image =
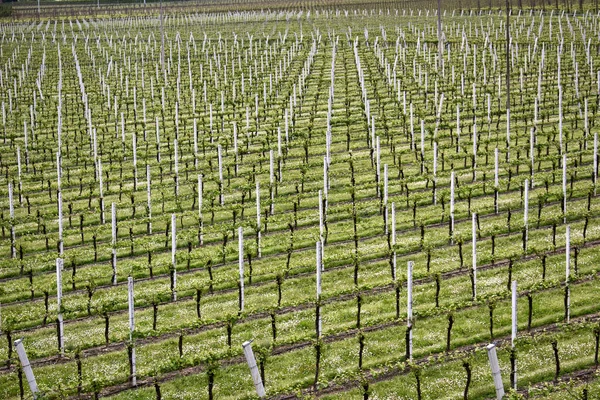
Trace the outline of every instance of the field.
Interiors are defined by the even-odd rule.
[[[457,6],[442,10],[440,36],[434,4],[412,4],[404,9],[403,4],[329,4],[268,9],[241,2],[240,12],[210,12],[154,7],[155,13],[106,17],[48,18],[2,22],[0,45],[0,96],[3,124],[0,133],[0,399],[33,398],[13,342],[21,337],[43,398],[257,399],[241,343],[251,341],[268,398],[381,399],[495,398],[486,345],[495,343],[506,396],[547,399],[592,398],[600,394],[597,369],[600,334],[600,203],[597,196],[597,122],[600,117],[599,17],[592,4],[564,4],[511,10]]]

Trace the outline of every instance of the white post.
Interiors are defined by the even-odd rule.
[[[560,154],[562,155],[564,150],[563,149],[563,121],[562,100],[562,89],[560,85],[559,84],[558,91],[558,99],[559,115],[558,128],[559,134],[559,138]]]
[[[507,116],[506,133],[506,148],[507,154],[506,152],[506,157],[507,163],[510,159],[510,109],[507,109],[506,112]]]
[[[218,148],[218,160],[219,170],[220,190],[220,203],[222,207],[224,204],[223,188],[224,184],[223,179],[223,172],[222,157],[222,153],[221,146],[219,143]]]
[[[477,240],[477,221],[476,223],[477,214],[473,212],[472,217],[472,263],[473,285],[473,300],[475,300],[477,295],[476,287],[477,285],[477,246],[476,242]]]
[[[237,122],[233,120],[233,139],[234,145],[235,165],[235,174],[237,177],[238,171],[238,139],[237,126]]]
[[[197,122],[197,118],[194,118],[193,123],[193,128],[194,148],[194,164],[195,168],[198,168],[198,139]]]
[[[59,186],[57,193],[58,216],[58,220],[59,250],[59,256],[62,257],[64,248],[63,241],[63,215],[62,192]]]
[[[132,137],[132,145],[133,155],[134,181],[134,188],[137,188],[137,180],[138,176],[137,171],[137,137],[135,132],[133,132]]]
[[[567,204],[567,189],[566,191],[567,185],[567,161],[566,154],[563,154],[563,158],[562,161],[563,165],[562,178],[563,202],[563,223],[565,223],[566,224]]]
[[[391,204],[391,245],[395,247],[396,241],[396,219],[395,208],[395,204],[393,201]]]
[[[174,212],[171,216],[171,227],[172,251],[171,258],[173,270],[173,287],[172,300],[175,301],[177,300],[176,281],[176,249],[177,245],[176,232],[176,215]]]
[[[495,344],[489,344],[487,347],[488,356],[495,388],[496,392],[496,396],[497,400],[501,400],[504,395],[504,389],[500,370],[496,352],[496,348]]]
[[[179,196],[179,150],[177,140],[176,138],[174,141],[173,139],[173,144],[175,163],[175,196]],[[223,205],[223,203],[220,204]]]
[[[112,281],[113,285],[117,285],[117,254],[116,250],[117,240],[117,230],[116,211],[116,207],[115,203],[112,203],[111,208],[112,241],[111,246],[112,244],[112,259],[113,277]]]
[[[134,298],[133,283],[133,279],[132,276],[128,277],[128,311],[129,317],[130,339],[132,347],[132,386],[137,386],[136,377],[136,358],[134,341],[133,337],[133,333],[135,329],[134,314]]]
[[[325,202],[325,212],[326,212],[328,193],[329,182],[328,175],[328,166],[329,168],[327,157],[324,157],[323,172],[323,179],[324,183],[323,187],[323,191]]]
[[[322,258],[321,249],[321,242],[317,240],[316,245],[316,286],[317,304],[320,300],[321,294],[321,275],[322,269],[321,262]],[[320,311],[320,305],[318,305],[319,309],[319,318],[317,326],[318,338],[321,338],[322,326]]]
[[[437,180],[437,159],[438,145],[437,141],[434,142],[433,151],[433,186],[434,190],[433,197],[433,201],[434,205],[437,204],[437,184],[436,186]]]
[[[147,197],[148,219],[148,234],[152,234],[152,224],[151,220],[152,216],[151,209],[151,179],[150,166],[148,163],[146,166],[147,188]]]
[[[497,147],[496,146],[494,153],[494,162],[495,164],[494,169],[495,173],[494,177],[495,199],[495,213],[498,214],[499,206],[499,151]]]
[[[274,160],[273,151],[271,148],[270,153],[270,164],[269,162],[270,170],[270,215],[273,215],[274,211],[274,192],[273,187],[275,183],[274,178]]]
[[[472,132],[473,138],[472,142],[473,148],[473,172],[474,180],[476,180],[477,157],[477,126],[475,123],[473,126],[473,134]]]
[[[20,149],[17,145],[17,156],[18,178],[18,182],[19,202],[21,206],[22,204],[22,175],[21,156]],[[60,153],[57,153],[57,163],[58,183],[58,187],[60,190]]]
[[[259,259],[261,256],[261,221],[260,198],[260,186],[258,180],[256,182],[256,195],[255,193],[256,201],[256,207],[257,229],[257,255]]]
[[[530,151],[531,167],[531,171],[530,182],[531,188],[533,188],[534,182],[534,147],[535,143],[534,128],[531,128],[530,133]]]
[[[316,291],[317,297],[319,300],[321,293],[321,271],[322,273],[321,264],[321,242],[317,241],[319,242],[316,242],[316,265],[317,269],[316,276]]]
[[[378,197],[381,198],[380,186],[381,176],[381,168],[380,147],[380,139],[378,135],[376,138],[376,165],[377,191]]]
[[[12,183],[8,183],[9,205],[9,210],[11,229],[11,258],[16,258],[16,240],[14,224],[14,211],[13,192],[13,188]]]
[[[424,155],[425,137],[425,132],[424,121],[422,118],[420,122],[421,122],[420,127],[421,125],[420,147],[421,155],[422,159],[424,159]]]
[[[130,340],[132,339],[132,335],[135,328],[134,317],[134,302],[133,281],[133,277],[128,277],[128,317],[130,333]]]
[[[594,195],[596,195],[597,178],[598,174],[598,135],[596,132],[594,135],[594,139],[593,160],[593,173],[594,191]]]
[[[384,164],[384,177],[383,181],[384,187],[383,200],[383,204],[387,213],[388,195],[388,164]],[[387,219],[387,215],[386,216],[386,221]]]
[[[395,248],[396,242],[396,223],[395,204],[396,203],[392,202],[391,207],[391,242],[393,254],[393,265],[392,278],[395,282],[397,277],[396,271],[397,261],[397,257]]]
[[[259,398],[264,398],[266,395],[264,387],[261,378],[257,365],[255,357],[251,345],[252,341],[245,341],[242,345],[245,357],[248,365],[250,369],[251,374],[257,394]]]
[[[61,357],[64,356],[64,328],[62,310],[62,271],[64,268],[64,261],[60,258],[56,258],[56,269],[57,291],[57,299],[58,321],[58,327],[59,345],[60,349]]]
[[[457,115],[456,122],[456,141],[457,145],[456,146],[458,150],[460,145],[460,143],[459,145],[461,129],[460,114],[460,107],[461,106],[457,105],[456,110],[456,117]]]
[[[203,215],[202,211],[203,199],[203,177],[200,173],[198,176],[198,185],[197,189],[198,195],[198,201],[199,223],[199,227],[200,231],[199,235],[200,245],[203,245]]]
[[[452,171],[451,172],[451,180],[450,185],[451,189],[450,198],[450,220],[451,238],[455,237],[454,236],[454,220],[455,198],[455,174],[454,170]]]
[[[240,287],[240,312],[244,310],[244,260],[243,237],[243,231],[242,227],[238,227],[238,261],[239,265]]]
[[[525,244],[524,250],[526,253],[527,249],[528,239],[528,223],[529,193],[529,181],[526,179],[524,183],[524,209],[523,207],[524,214],[523,219],[524,217],[524,223],[525,235],[524,240],[525,240],[524,244]]]
[[[569,323],[570,321],[570,225],[567,224],[565,237],[566,241],[565,251],[566,263],[566,277],[565,281],[566,293],[566,322]]]
[[[159,120],[158,116],[156,116],[155,121],[156,142],[157,156],[157,161],[160,165],[161,160],[160,149],[160,133]],[[164,107],[164,102],[163,104],[163,109]],[[163,68],[164,70],[164,65]]]
[[[511,346],[514,351],[515,345],[515,341],[517,337],[517,281],[513,280],[511,284],[511,297],[512,309],[511,318],[512,322],[511,341]],[[516,359],[515,361],[515,367],[513,377],[513,386],[516,391],[517,385]]]
[[[323,199],[322,192],[320,189],[318,193],[319,211],[319,220],[320,236],[319,236],[322,248],[321,249],[321,261],[323,260],[324,250],[324,218],[325,218],[323,206]]]
[[[22,339],[17,339],[14,343],[20,362],[24,372],[31,391],[33,395],[34,399],[36,399],[38,395],[39,391],[31,366],[22,342]]]
[[[499,151],[497,147],[496,147],[494,151],[494,169],[495,173],[494,174],[494,184],[495,188],[498,188],[499,184]]]
[[[105,223],[104,205],[103,192],[103,187],[102,168],[102,164],[101,159],[97,159],[97,169],[98,173],[99,187],[101,215],[100,214],[101,220],[101,224]]]
[[[412,361],[412,347],[413,343],[412,342],[413,334],[412,330],[413,322],[413,296],[412,292],[413,280],[413,261],[409,261],[407,265],[407,327],[410,328],[409,335],[409,339],[407,344],[408,348],[409,359]]]

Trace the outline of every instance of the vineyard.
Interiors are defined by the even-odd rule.
[[[151,15],[35,19],[0,23],[0,97],[3,121],[0,141],[0,398],[231,399],[269,398],[384,399],[500,398],[585,399],[599,395],[600,288],[600,204],[597,193],[600,98],[600,18],[593,4],[545,4],[503,8],[442,9],[424,1],[425,6],[394,4],[299,5],[288,9],[205,12],[161,6]]]

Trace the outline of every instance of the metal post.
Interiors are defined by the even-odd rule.
[[[251,374],[257,394],[260,398],[264,398],[266,394],[259,371],[257,365],[255,357],[251,345],[252,341],[245,341],[242,345],[245,357],[248,365],[250,369]]]
[[[472,295],[474,300],[476,299],[477,291],[476,292],[477,276],[477,252],[476,243],[477,237],[476,233],[477,225],[476,218],[477,220],[477,214],[473,212],[472,217],[472,263],[473,285],[473,291]]]
[[[32,370],[31,366],[22,342],[22,339],[17,339],[14,343],[21,364],[26,376],[27,381],[31,390],[33,394],[34,399],[36,399],[39,392],[35,377]]]
[[[515,347],[515,343],[517,336],[517,281],[513,279],[511,286],[511,297],[512,309],[511,318],[512,322],[511,343],[511,347],[514,352]],[[513,387],[516,391],[517,387],[517,375],[516,358],[514,361],[515,364],[513,374]]]
[[[256,182],[256,207],[257,229],[257,257],[260,258],[261,256],[261,221],[260,198],[260,186],[258,180]]]
[[[116,251],[117,239],[117,228],[116,211],[116,207],[115,203],[112,203],[111,208],[111,212],[112,234],[112,259],[113,277],[112,281],[113,285],[117,285],[117,255]]]
[[[132,386],[137,386],[136,377],[136,362],[135,345],[133,335],[135,329],[134,316],[134,298],[133,283],[133,279],[130,275],[128,278],[128,304],[129,320],[130,336],[130,340],[132,347],[131,352],[132,350]]]
[[[413,261],[409,261],[407,265],[407,327],[412,329],[409,330],[409,340],[407,344],[408,347],[409,359],[412,360],[412,339],[413,335],[412,331],[413,319],[413,295],[412,291],[413,281],[413,268],[414,264]]]
[[[244,311],[244,263],[243,240],[243,231],[242,227],[238,227],[238,254],[239,252],[238,258],[239,266],[240,288],[240,311]]]
[[[487,348],[488,356],[495,388],[496,392],[496,396],[497,400],[501,400],[504,395],[504,389],[498,361],[496,352],[496,348],[495,344],[490,344],[485,348]]]
[[[172,253],[171,257],[173,272],[173,283],[172,300],[177,302],[176,279],[177,275],[176,268],[176,249],[177,245],[176,232],[176,216],[174,212],[171,217],[171,229],[172,249]]]

